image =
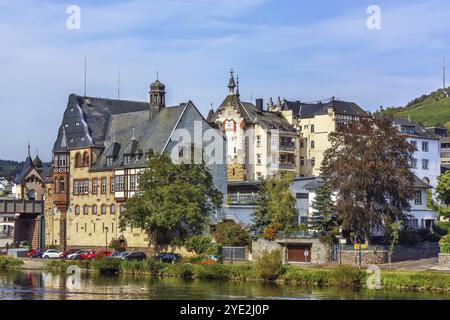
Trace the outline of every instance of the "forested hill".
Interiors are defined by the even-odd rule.
[[[382,109],[378,114],[383,114],[391,117],[407,119],[410,117],[411,121],[426,126],[435,126],[444,127],[450,130],[450,98],[449,96],[450,88],[447,88],[446,94],[442,88],[429,94],[427,94],[413,100],[403,107]]]
[[[0,158],[0,177],[6,177],[4,178],[11,177],[15,177],[20,171],[23,165],[23,162],[12,161],[8,160],[1,160]]]

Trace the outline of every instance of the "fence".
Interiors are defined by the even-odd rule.
[[[222,247],[222,257],[223,255],[225,261],[228,260],[233,261],[235,260],[242,261],[246,260],[246,247]]]

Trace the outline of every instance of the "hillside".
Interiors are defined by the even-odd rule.
[[[426,126],[437,126],[444,127],[450,130],[450,98],[448,94],[444,94],[443,90],[440,89],[427,95],[424,95],[409,102],[405,107],[389,108],[377,113],[397,118],[401,118],[408,119],[410,116],[411,121]],[[446,92],[450,91],[448,88]]]
[[[0,177],[15,177],[20,171],[23,165],[23,162],[12,161],[8,160],[0,160]]]

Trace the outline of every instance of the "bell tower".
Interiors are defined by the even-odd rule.
[[[160,109],[165,107],[165,85],[161,82],[159,81],[158,76],[158,72],[157,74],[157,80],[150,85],[150,105],[153,111],[154,108],[158,113]]]

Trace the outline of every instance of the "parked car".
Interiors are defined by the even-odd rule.
[[[91,252],[92,250],[81,249],[73,253],[68,255],[67,258],[67,259],[72,260],[79,260],[81,259],[81,255],[84,254]]]
[[[31,257],[30,258],[36,253],[38,249],[33,249],[35,250],[31,250],[27,253],[27,257]]]
[[[90,252],[81,254],[81,259],[84,260],[90,260],[97,259],[109,256],[113,253],[109,251],[92,251]]]
[[[42,258],[46,259],[55,258],[60,258],[62,252],[59,251],[55,249],[49,249],[45,251],[43,251],[42,256]]]
[[[115,251],[117,252],[113,252],[111,255],[107,256],[107,258],[111,259],[115,258],[113,259],[121,259],[125,256],[129,254],[131,252],[125,251]]]
[[[67,256],[74,253],[78,251],[80,249],[70,249],[65,251],[61,254],[61,258],[63,259],[67,259]]]
[[[182,258],[180,254],[174,253],[160,253],[154,257],[157,260],[161,262],[167,263],[171,263],[173,264],[182,260]]]
[[[36,249],[34,253],[30,256],[33,258],[42,258],[42,254],[47,250],[49,249],[47,248],[38,248],[40,249]]]
[[[147,256],[144,252],[138,251],[134,252],[131,252],[125,255],[123,255],[122,259],[127,260],[135,260],[139,261],[148,259],[147,258]]]

